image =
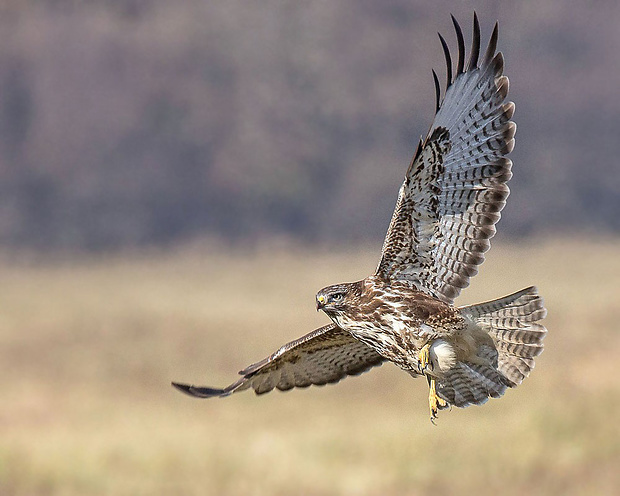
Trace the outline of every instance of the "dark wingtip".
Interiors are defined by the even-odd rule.
[[[203,398],[218,397],[224,396],[228,393],[223,389],[204,387],[198,387],[196,386],[172,382],[171,385],[180,391],[190,396],[199,398]]]
[[[503,73],[504,67],[504,60],[502,52],[497,52],[496,54],[491,61],[492,66],[494,71],[496,75],[500,75]]]
[[[491,61],[494,56],[497,47],[498,35],[498,22],[496,22],[485,54],[484,63],[487,64]]]
[[[469,59],[467,70],[474,69],[477,67],[480,49],[480,27],[477,15],[474,10],[473,31],[473,39],[470,60]]]
[[[437,75],[434,69],[432,71],[435,86],[436,106],[436,107],[435,111],[438,112],[440,107],[440,86]]]
[[[446,90],[451,85],[452,81],[452,64],[451,57],[447,43],[443,37],[440,33],[438,33],[444,54],[446,62],[446,79],[447,81],[446,86]]]
[[[193,395],[191,391],[192,386],[190,385],[173,382],[171,382],[171,385],[180,391],[184,393],[189,395]]]
[[[456,33],[457,37],[458,49],[458,57],[457,70],[456,74],[457,76],[462,73],[464,68],[465,50],[465,45],[462,30],[458,22],[455,17],[451,13],[451,17]]]

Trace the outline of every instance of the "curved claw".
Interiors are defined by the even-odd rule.
[[[448,402],[438,396],[436,386],[436,379],[426,372],[433,370],[433,363],[430,358],[430,349],[432,343],[429,343],[422,347],[418,354],[419,367],[420,373],[426,375],[429,386],[429,400],[430,420],[434,425],[439,410],[448,407]]]
[[[426,369],[432,370],[433,366],[430,357],[430,350],[431,344],[429,343],[424,346],[418,353],[418,367],[421,373],[425,373]]]
[[[438,410],[448,407],[448,402],[441,398],[437,394],[436,387],[436,383],[435,379],[430,378],[429,381],[429,400],[430,418],[431,422],[435,425],[435,421],[437,417]]]

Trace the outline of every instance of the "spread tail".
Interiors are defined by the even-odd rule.
[[[438,394],[450,403],[458,407],[483,403],[490,397],[500,397],[507,387],[516,387],[526,378],[534,367],[534,358],[543,352],[543,340],[547,332],[546,328],[537,322],[545,317],[547,312],[535,287],[529,287],[511,295],[487,302],[459,308],[463,315],[470,318],[477,326],[488,334],[492,340],[494,347],[489,344],[481,344],[477,354],[482,363],[459,362],[438,384]]]
[[[509,387],[514,387],[520,384],[529,374],[534,367],[534,358],[543,352],[543,340],[547,333],[546,328],[537,322],[545,317],[547,312],[543,305],[543,300],[538,294],[536,287],[529,287],[511,295],[491,301],[463,308],[462,311],[469,314],[479,326],[489,334],[493,340],[498,353],[497,370],[507,379]]]

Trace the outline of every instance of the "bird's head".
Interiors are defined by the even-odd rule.
[[[361,280],[360,282],[339,284],[326,287],[320,290],[316,296],[316,303],[317,311],[322,310],[330,316],[346,311],[350,306],[354,304],[354,300],[358,297],[361,291]]]

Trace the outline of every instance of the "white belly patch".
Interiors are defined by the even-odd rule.
[[[455,350],[447,341],[440,339],[434,341],[429,350],[430,358],[434,370],[444,372],[453,368],[457,361]]]

